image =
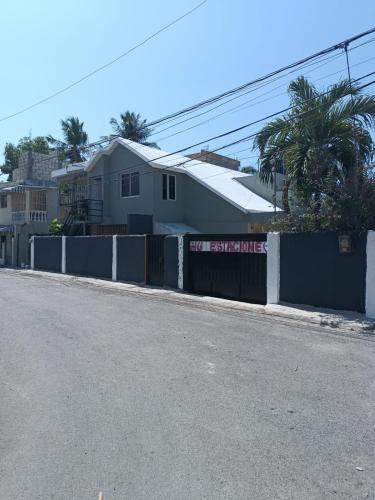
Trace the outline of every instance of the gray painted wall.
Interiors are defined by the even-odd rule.
[[[154,215],[155,220],[172,222],[183,221],[184,199],[184,194],[181,174],[176,174],[176,200],[162,200],[162,176],[163,172],[153,168],[133,153],[118,145],[111,155],[102,157],[89,173],[89,179],[100,176],[103,178],[103,207],[105,223],[112,224],[126,224],[128,213]],[[140,172],[140,196],[121,198],[121,174],[134,170]]]
[[[136,214],[153,215],[154,222],[184,222],[201,232],[212,233],[241,233],[248,232],[248,222],[265,222],[272,217],[272,213],[263,213],[247,215],[225,200],[186,175],[157,169],[152,167],[124,147],[118,145],[110,155],[102,157],[88,174],[90,179],[101,176],[103,181],[103,224],[128,224],[128,214]],[[121,198],[120,193],[121,174],[132,170],[138,171],[140,175],[140,195],[133,197]],[[176,175],[176,200],[162,200],[162,179],[163,173]]]

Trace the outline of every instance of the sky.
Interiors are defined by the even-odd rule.
[[[83,120],[91,142],[112,131],[108,120],[129,108],[151,121],[237,86],[375,26],[375,2],[371,0],[316,0],[307,4],[297,0],[209,0],[203,6],[126,57],[68,91],[45,103],[17,116],[0,122],[0,153],[6,142],[16,142],[23,136],[51,135],[61,139],[60,120],[73,115]],[[1,0],[0,37],[2,75],[0,81],[0,119],[49,95],[116,57],[198,4],[201,0],[136,0],[89,0]],[[288,105],[287,86],[292,78],[305,73],[321,89],[346,75],[344,54],[339,52],[336,58],[294,73],[205,115],[162,132],[157,128],[152,139],[164,150],[173,151],[204,140],[211,150],[258,130],[262,123],[220,140],[207,140],[216,135],[264,117]],[[375,70],[375,41],[351,51],[352,76],[356,78]],[[225,149],[221,152],[241,159],[243,165],[254,164],[257,158],[251,150],[236,152],[252,145],[246,144]],[[171,137],[166,137],[209,119],[210,121]],[[229,111],[242,103],[241,109]]]

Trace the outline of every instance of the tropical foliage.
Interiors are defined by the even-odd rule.
[[[363,93],[360,87],[345,80],[329,87],[326,91],[320,92],[305,77],[300,77],[289,85],[289,92],[291,108],[287,114],[268,123],[256,136],[254,146],[260,153],[260,176],[264,182],[273,182],[273,173],[277,166],[282,164],[286,178],[283,197],[283,208],[286,215],[282,222],[283,227],[297,229],[307,225],[310,230],[331,229],[357,229],[374,226],[375,220],[375,188],[373,172],[370,167],[374,152],[374,145],[370,132],[375,123],[375,97]],[[290,187],[293,191],[294,205],[290,210],[288,191]]]
[[[78,117],[71,116],[64,120],[61,120],[61,127],[64,141],[60,141],[49,135],[47,139],[51,145],[55,147],[62,153],[60,155],[72,163],[77,163],[85,160],[86,156],[85,155],[86,147],[88,143],[88,135],[84,128],[84,122],[81,122]]]
[[[25,152],[30,150],[38,153],[49,154],[49,145],[46,137],[38,136],[34,138],[28,137],[24,137],[20,139],[17,145],[9,142],[5,144],[4,149],[4,164],[0,166],[2,174],[8,175],[8,180],[12,180],[12,173],[14,169],[18,167],[18,164],[21,153]]]
[[[115,135],[152,147],[159,148],[155,142],[147,142],[152,133],[152,129],[147,126],[147,120],[141,118],[140,114],[128,111],[120,114],[120,121],[113,117],[109,120]]]

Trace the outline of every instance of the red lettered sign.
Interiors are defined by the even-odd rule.
[[[193,252],[209,252],[232,253],[267,253],[267,242],[263,241],[236,241],[226,240],[222,241],[218,240],[210,241],[202,241],[196,240],[190,242],[189,250]]]

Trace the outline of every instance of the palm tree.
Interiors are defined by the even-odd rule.
[[[259,150],[260,177],[265,182],[273,182],[273,172],[278,162],[282,162],[286,176],[285,191],[291,186],[297,197],[306,207],[315,203],[318,210],[322,196],[336,196],[339,188],[356,195],[364,166],[372,160],[374,145],[368,128],[375,125],[375,97],[363,94],[360,87],[345,80],[331,86],[321,94],[305,77],[299,77],[289,85],[289,94],[292,108],[287,114],[268,123],[257,135],[254,141],[254,148]],[[287,191],[283,196],[285,211],[289,211]]]
[[[128,111],[120,114],[120,121],[112,117],[110,121],[114,134],[123,138],[146,145],[151,147],[158,148],[157,144],[154,142],[148,142],[147,140],[153,131],[147,125],[147,120],[141,118],[140,114]]]
[[[64,120],[61,120],[61,124],[64,141],[59,141],[53,138],[51,135],[47,136],[47,140],[51,143],[62,149],[63,155],[69,159],[73,163],[83,162],[85,159],[84,149],[88,142],[88,135],[86,131],[84,131],[84,122],[81,122],[78,117],[71,116]]]

